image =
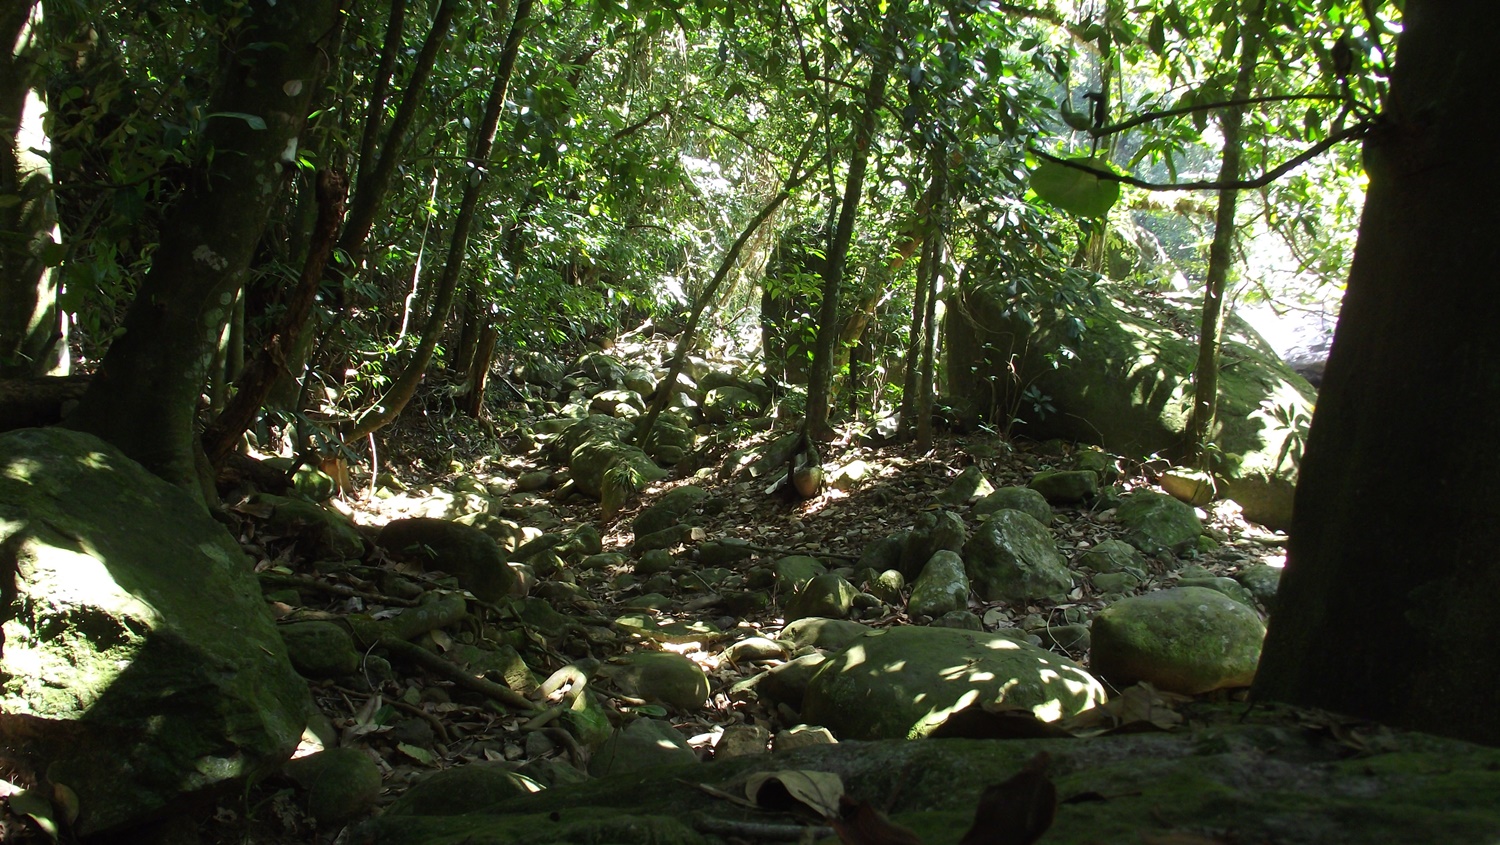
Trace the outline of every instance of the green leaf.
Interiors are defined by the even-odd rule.
[[[264,119],[258,116],[240,112],[217,112],[208,114],[207,118],[223,117],[240,119],[245,121],[252,130],[266,130],[266,124]]]
[[[1120,182],[1110,179],[1105,179],[1080,169],[1044,159],[1032,174],[1031,187],[1041,199],[1060,209],[1080,216],[1098,218],[1105,217],[1120,197]],[[1069,161],[1097,169],[1113,172],[1108,163],[1103,160],[1077,156]]]
[[[1162,16],[1158,15],[1153,20],[1148,31],[1148,43],[1153,53],[1160,55],[1164,53],[1165,49],[1165,25]]]

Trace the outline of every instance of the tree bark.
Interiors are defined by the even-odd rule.
[[[1232,248],[1235,236],[1235,218],[1239,190],[1230,188],[1219,191],[1214,237],[1211,243],[1200,325],[1199,352],[1194,373],[1194,399],[1186,432],[1186,453],[1192,455],[1201,469],[1211,470],[1211,444],[1217,410],[1219,361],[1222,344],[1224,299],[1229,271],[1233,262]],[[1241,43],[1240,61],[1231,100],[1238,102],[1247,99],[1253,91],[1265,9],[1265,0],[1255,0],[1254,8],[1246,14],[1239,28]],[[1242,130],[1245,106],[1233,106],[1224,110],[1220,119],[1223,145],[1218,182],[1231,184],[1240,178],[1242,154]]]
[[[1345,299],[1301,468],[1289,554],[1254,690],[1256,697],[1322,707],[1400,726],[1499,745],[1500,674],[1500,560],[1493,549],[1500,520],[1500,455],[1489,433],[1500,414],[1500,297],[1494,292],[1500,257],[1500,174],[1460,140],[1500,134],[1500,110],[1474,107],[1489,100],[1497,66],[1492,34],[1500,30],[1500,4],[1407,0],[1386,112],[1363,149],[1370,184]]]
[[[298,284],[287,304],[279,329],[270,336],[237,379],[235,395],[201,437],[204,450],[214,468],[221,468],[265,402],[279,376],[287,374],[287,360],[291,351],[297,348],[317,295],[322,272],[332,252],[342,218],[347,184],[339,174],[326,170],[320,172],[316,188],[319,211],[312,239]]]
[[[946,152],[940,144],[932,157],[934,173],[933,198],[928,237],[931,247],[931,264],[927,277],[921,336],[920,364],[914,405],[916,416],[916,445],[920,453],[932,448],[933,426],[934,375],[937,343],[936,304],[947,266],[946,235],[948,192],[948,162]]]
[[[835,345],[841,328],[838,318],[839,295],[871,150],[890,72],[896,61],[897,28],[907,6],[907,0],[896,0],[887,7],[883,38],[874,57],[859,120],[855,127],[850,163],[838,219],[826,256],[822,294],[817,317],[817,336],[809,378],[805,430],[811,439],[823,441],[832,440],[833,434],[829,421]]]
[[[469,159],[472,166],[455,219],[447,257],[419,343],[412,357],[384,395],[360,416],[347,438],[348,442],[357,441],[394,421],[415,393],[431,360],[452,307],[463,265],[467,243],[492,150],[499,120],[518,53],[521,37],[528,20],[534,0],[519,0],[510,32],[503,48],[495,79],[486,100],[484,115]]]
[[[312,93],[320,87],[327,61],[328,37],[335,34],[340,12],[336,0],[312,0],[292,5],[265,0],[252,0],[233,13],[243,21],[226,38],[220,88],[206,110],[211,115],[188,191],[169,213],[152,265],[124,319],[122,335],[110,346],[90,387],[67,424],[109,440],[154,473],[197,494],[195,412],[218,334],[244,281],[251,256],[294,159]],[[264,43],[276,49],[247,49]]]
[[[35,150],[48,147],[41,125],[45,108],[36,87],[41,50],[37,45],[40,32],[32,15],[38,5],[33,2],[11,2],[0,11],[0,38],[5,46],[0,52],[0,173],[0,197],[8,198],[0,213],[0,301],[0,378],[66,374],[68,367],[65,324],[57,304],[58,286],[48,252],[57,250],[57,209],[52,197],[51,163]]]

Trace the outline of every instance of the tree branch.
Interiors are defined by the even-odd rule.
[[[1375,125],[1373,121],[1363,121],[1333,134],[1275,168],[1255,178],[1231,181],[1204,181],[1169,183],[1155,183],[1089,166],[1076,161],[1064,159],[1033,147],[1028,147],[1028,151],[1040,158],[1067,167],[1089,173],[1099,178],[1118,182],[1151,191],[1196,190],[1243,190],[1259,188],[1271,183],[1341,142],[1362,137]]]
[[[1088,131],[1091,136],[1100,137],[1121,132],[1157,120],[1195,112],[1247,106],[1273,102],[1285,102],[1305,100],[1318,101],[1347,102],[1341,94],[1292,94],[1290,95],[1270,95],[1229,100],[1211,103],[1195,104],[1159,111],[1144,113],[1128,120]]]

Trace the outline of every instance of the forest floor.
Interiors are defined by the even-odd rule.
[[[995,487],[1026,484],[1036,471],[1064,465],[1068,452],[1058,444],[1001,441],[993,434],[940,434],[931,450],[919,454],[911,444],[869,446],[835,442],[822,457],[828,469],[864,460],[870,472],[848,493],[828,487],[814,498],[793,503],[767,492],[765,481],[725,481],[715,469],[725,452],[770,438],[764,431],[736,443],[720,442],[720,453],[701,456],[696,465],[711,469],[668,479],[649,488],[613,520],[602,522],[598,503],[574,495],[560,500],[543,490],[532,499],[534,512],[545,513],[548,533],[566,533],[588,523],[600,530],[605,551],[629,552],[631,518],[670,487],[690,482],[706,487],[715,502],[694,541],[734,537],[751,543],[763,564],[792,553],[820,557],[832,568],[851,567],[868,544],[911,526],[920,512],[938,508],[937,497],[965,467],[976,464]],[[431,771],[479,760],[522,762],[538,755],[558,757],[582,769],[581,749],[548,730],[545,742],[523,717],[480,697],[454,693],[450,702],[435,704],[421,693],[450,683],[398,664],[396,681],[313,682],[314,697],[343,739],[377,756],[384,779],[379,807],[396,800],[412,781]],[[368,477],[356,479],[358,492],[339,505],[369,529],[420,511],[425,501],[454,481],[455,472],[501,484],[548,465],[543,451],[523,452],[515,439],[489,437],[471,419],[417,414],[389,436],[380,469],[397,476],[409,492],[388,499],[371,496]],[[765,666],[733,666],[718,654],[739,636],[780,630],[779,600],[765,613],[748,618],[729,617],[698,590],[684,589],[657,611],[662,621],[709,621],[732,634],[718,642],[665,645],[697,661],[710,676],[710,705],[693,713],[672,713],[672,722],[706,759],[723,727],[749,721],[778,730],[787,717],[729,693],[732,686]],[[306,793],[274,778],[207,813],[167,823],[154,839],[165,843],[350,843],[353,826],[320,827],[306,814]],[[540,677],[583,658],[603,659],[644,646],[641,641],[608,625],[638,588],[606,577],[554,605],[583,624],[565,638],[537,636],[527,663]],[[1231,503],[1216,503],[1205,512],[1205,528],[1219,547],[1190,561],[1217,575],[1230,575],[1244,566],[1283,561],[1285,537],[1244,522]],[[1082,572],[1068,600],[1015,606],[971,600],[970,608],[989,630],[1086,620],[1105,605]],[[1051,527],[1065,557],[1116,535],[1111,511],[1060,507]],[[330,595],[318,611],[378,613],[387,609],[369,600]],[[1153,561],[1151,579],[1139,592],[1170,587],[1184,561]],[[661,717],[664,711],[604,690],[613,717],[631,711]],[[889,607],[866,623],[879,627],[909,622],[902,607]],[[300,574],[320,577],[309,562],[281,555],[275,562]],[[1126,489],[1151,483],[1140,466],[1119,481]],[[1087,667],[1087,651],[1067,651],[1055,642],[1051,646]],[[438,645],[466,637],[462,631],[437,632]],[[974,528],[966,506],[954,509]],[[254,550],[265,556],[264,537]],[[692,556],[690,542],[678,558]]]

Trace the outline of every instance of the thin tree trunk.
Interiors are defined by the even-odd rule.
[[[930,449],[933,441],[933,424],[934,375],[937,340],[936,333],[936,304],[947,261],[945,232],[948,196],[947,189],[948,164],[946,151],[940,143],[933,156],[934,180],[933,200],[930,221],[931,267],[927,276],[927,288],[921,336],[920,372],[918,377],[916,403],[916,446],[921,453]]]
[[[898,418],[897,439],[904,441],[914,436],[917,426],[917,399],[920,381],[920,366],[928,295],[933,267],[933,243],[929,236],[923,240],[914,288],[912,317],[904,359],[902,400]],[[930,228],[931,208],[922,224],[924,228]]]
[[[1386,112],[1363,148],[1370,181],[1349,281],[1301,468],[1288,555],[1254,688],[1255,697],[1324,708],[1403,727],[1500,746],[1496,679],[1500,677],[1499,561],[1493,548],[1500,519],[1500,457],[1491,433],[1500,412],[1500,298],[1495,291],[1496,266],[1500,266],[1500,204],[1475,199],[1500,196],[1500,170],[1487,166],[1455,139],[1500,137],[1500,110],[1474,107],[1491,99],[1495,69],[1494,33],[1500,30],[1500,3],[1407,0]]]
[[[1215,434],[1214,423],[1217,410],[1219,357],[1222,343],[1224,296],[1232,261],[1238,189],[1227,189],[1219,191],[1214,236],[1210,249],[1200,327],[1199,352],[1195,369],[1194,398],[1187,431],[1187,450],[1203,470],[1211,469],[1211,441]],[[1231,100],[1244,101],[1253,91],[1264,17],[1265,0],[1254,0],[1254,8],[1247,13],[1240,26],[1241,48],[1239,68]],[[1220,121],[1223,138],[1223,150],[1218,181],[1227,183],[1239,180],[1242,158],[1241,141],[1244,107],[1232,106],[1223,110]]]
[[[361,415],[347,438],[348,442],[357,441],[387,425],[397,417],[415,393],[431,360],[451,310],[463,264],[468,239],[492,150],[500,116],[514,68],[522,35],[529,18],[533,0],[518,0],[513,23],[502,52],[495,79],[486,101],[483,118],[469,160],[473,169],[465,185],[459,209],[455,219],[446,262],[434,294],[431,308],[415,353],[384,395]]]
[[[821,160],[802,171],[803,164],[811,149],[811,138],[800,152],[780,190],[747,224],[721,260],[716,272],[700,295],[695,298],[693,310],[677,344],[665,378],[659,387],[650,407],[637,426],[632,440],[643,448],[656,421],[669,403],[678,378],[684,368],[687,356],[696,341],[697,329],[708,304],[713,301],[714,294],[733,269],[745,246],[759,229],[795,191],[813,175],[821,164]]]
[[[817,317],[817,337],[809,378],[805,431],[811,439],[823,441],[832,440],[833,434],[829,421],[834,355],[834,349],[841,327],[838,320],[838,301],[872,145],[889,75],[896,59],[897,27],[907,7],[907,0],[895,0],[887,9],[882,42],[874,59],[862,109],[854,134],[854,144],[838,220],[827,253],[822,296]]]
[[[66,424],[107,439],[156,474],[200,496],[202,492],[197,473],[196,409],[219,331],[243,282],[254,250],[285,177],[296,162],[289,157],[305,124],[312,94],[320,88],[331,40],[336,40],[340,11],[335,0],[308,0],[295,4],[251,0],[236,14],[243,22],[229,33],[222,86],[205,111],[212,115],[189,189],[168,214],[152,264],[123,322],[124,333],[110,346],[90,387]],[[274,50],[233,49],[253,43],[278,45]],[[254,115],[263,127],[237,115]]]
[[[280,325],[244,369],[236,383],[236,392],[224,410],[205,431],[202,437],[204,450],[214,468],[221,468],[264,404],[279,376],[286,374],[286,362],[289,351],[298,347],[318,292],[322,272],[334,247],[343,212],[347,183],[336,173],[327,170],[319,172],[316,191],[319,210],[311,243],[298,284],[288,302]]]
[[[429,79],[438,54],[446,41],[457,6],[457,0],[441,0],[422,48],[414,61],[411,75],[405,82],[405,89],[385,137],[378,160],[366,171],[371,159],[361,158],[353,196],[349,201],[344,230],[339,242],[339,249],[351,256],[359,256],[363,250],[397,167],[403,158],[405,137],[427,93]]]
[[[464,398],[462,409],[467,415],[477,418],[482,417],[491,363],[498,340],[498,332],[492,320],[486,320],[478,334],[476,347],[467,381],[467,392]]]
[[[379,63],[371,82],[371,90],[356,160],[362,166],[375,161],[379,143],[380,129],[384,122],[386,99],[394,72],[396,61],[404,45],[403,35],[407,0],[391,0]],[[398,146],[400,138],[394,138]]]

